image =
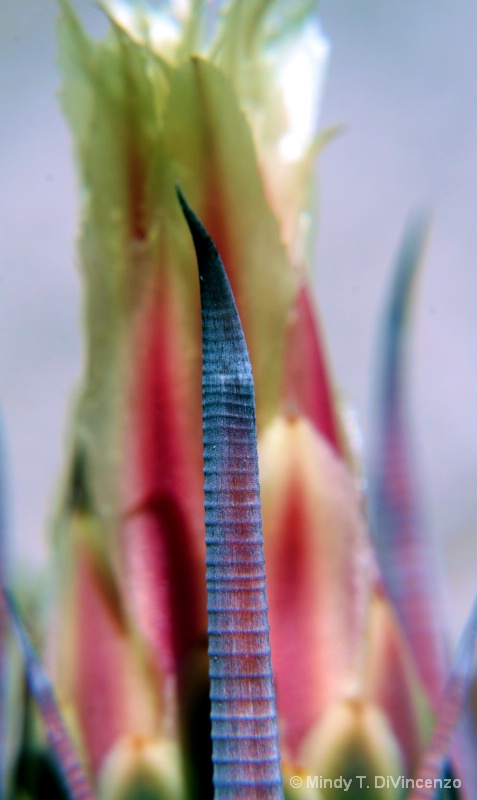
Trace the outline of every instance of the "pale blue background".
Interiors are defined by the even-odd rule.
[[[334,43],[322,118],[324,124],[346,122],[347,132],[328,148],[321,161],[321,226],[317,250],[317,285],[336,377],[357,411],[367,436],[371,363],[379,315],[390,276],[389,270],[406,220],[412,210],[427,207],[434,211],[434,225],[418,302],[410,389],[416,445],[429,525],[444,554],[443,563],[450,577],[449,615],[454,631],[459,627],[477,584],[477,325],[475,308],[477,294],[477,5],[474,0],[323,0],[320,6],[323,25]],[[54,33],[55,3],[50,0],[0,0],[0,77],[1,95],[0,178],[0,395],[7,432],[10,480],[10,517],[15,537],[14,558],[38,562],[44,558],[45,524],[60,466],[68,397],[80,371],[79,288],[74,268],[76,200],[69,136],[57,106]],[[86,11],[90,21],[101,27],[100,14],[85,0],[76,2],[77,9]]]

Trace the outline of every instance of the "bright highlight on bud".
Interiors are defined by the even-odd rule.
[[[364,776],[365,785],[361,779],[361,787],[366,790],[366,797],[370,800],[394,800],[395,792],[382,786],[378,792],[375,785],[375,777],[384,775],[395,777],[401,775],[403,766],[399,746],[390,728],[388,720],[379,708],[368,702],[357,699],[339,701],[329,708],[316,728],[311,733],[304,746],[304,758],[311,773],[323,777],[320,787],[324,800],[336,800],[343,797],[343,785],[353,786],[353,791],[360,787],[358,776]]]
[[[149,42],[155,49],[172,52],[181,39],[181,22],[187,15],[187,4],[172,3],[171,14],[159,8],[153,9],[129,0],[105,0],[103,6],[117,23],[139,42]]]
[[[303,157],[312,143],[317,131],[318,116],[325,79],[330,50],[330,46],[316,19],[306,19],[299,36],[293,39],[292,43],[285,42],[274,55],[276,56],[278,85],[281,89],[287,117],[287,130],[280,139],[279,152],[286,160],[295,161]]]
[[[147,800],[183,800],[185,795],[182,777],[184,771],[177,750],[172,742],[166,740],[158,741],[137,737],[129,737],[118,742],[106,760],[98,786],[98,796],[103,800],[129,800],[135,798]]]

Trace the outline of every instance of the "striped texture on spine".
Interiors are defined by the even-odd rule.
[[[46,736],[56,760],[66,797],[70,800],[94,800],[94,796],[87,777],[78,758],[72,741],[61,716],[50,681],[30,641],[29,637],[18,612],[12,596],[7,590],[2,589],[2,598],[8,611],[10,623],[21,652],[28,688],[38,707],[45,729]]]
[[[207,576],[212,733],[215,798],[219,799],[276,800],[283,797],[274,691],[271,668],[259,487],[253,380],[249,358],[234,298],[220,257],[210,237],[179,191],[180,201],[193,238],[198,262],[202,310],[203,364],[203,418]]]
[[[418,217],[408,229],[398,257],[393,285],[382,334],[380,374],[377,397],[375,426],[377,431],[374,460],[370,484],[370,504],[378,554],[386,585],[412,648],[421,677],[434,705],[439,701],[448,667],[441,627],[442,610],[439,605],[431,543],[422,522],[416,487],[409,431],[408,417],[404,393],[406,372],[406,349],[412,298],[427,237],[428,227],[427,218]]]

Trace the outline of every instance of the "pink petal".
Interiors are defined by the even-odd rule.
[[[343,454],[342,440],[336,415],[333,393],[317,320],[313,308],[308,284],[304,281],[298,289],[295,303],[290,313],[286,335],[282,402],[285,409],[294,411],[307,417],[338,454]]]
[[[351,672],[357,668],[363,635],[370,567],[372,558],[360,513],[359,501],[353,480],[345,465],[330,446],[304,418],[277,418],[265,433],[260,444],[260,468],[272,657],[277,693],[277,702],[286,754],[295,754],[302,738],[328,705],[342,692]]]

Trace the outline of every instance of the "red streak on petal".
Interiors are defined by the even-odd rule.
[[[104,758],[117,739],[128,732],[130,720],[125,710],[126,702],[123,689],[123,672],[126,667],[125,656],[127,645],[126,633],[118,618],[113,612],[101,590],[97,572],[84,549],[79,546],[76,558],[77,562],[76,645],[77,659],[74,690],[82,730],[94,775],[98,772]]]
[[[296,752],[303,737],[340,689],[347,663],[346,625],[340,626],[342,609],[333,608],[334,598],[327,590],[329,582],[323,574],[322,567],[315,563],[315,554],[308,537],[316,535],[312,522],[303,510],[300,490],[291,488],[283,521],[283,528],[275,557],[276,568],[269,594],[270,604],[272,659],[276,676],[278,708],[286,723],[285,738],[292,752]],[[330,620],[338,611],[338,619]]]
[[[284,408],[297,412],[306,416],[339,454],[343,455],[342,442],[335,412],[333,394],[318,324],[312,305],[309,289],[306,283],[302,283],[298,290],[297,296],[289,317],[286,341],[282,395]]]
[[[172,494],[154,498],[125,523],[124,538],[128,561],[128,578],[134,599],[134,609],[149,642],[153,644],[162,667],[166,673],[175,673],[182,660],[191,650],[203,630],[203,601],[198,585],[199,568],[191,556],[191,531],[181,509],[181,503]]]
[[[270,603],[272,660],[276,677],[278,706],[280,714],[287,721],[286,738],[292,751],[315,720],[323,701],[315,695],[321,693],[328,678],[333,676],[333,671],[318,672],[314,659],[310,658],[310,650],[316,644],[310,636],[313,627],[310,600],[312,596],[316,600],[316,587],[312,586],[309,564],[311,554],[303,534],[304,517],[297,492],[294,498],[289,498],[279,550],[276,555],[276,580],[269,590]],[[319,613],[317,605],[314,610]]]
[[[276,683],[279,715],[283,723],[283,740],[291,757],[296,754],[303,738],[325,709],[345,688],[345,682],[356,663],[361,640],[367,578],[363,552],[366,543],[359,512],[359,502],[351,479],[344,465],[327,444],[318,438],[312,426],[302,420],[277,423],[268,450],[261,463],[262,493],[264,513],[265,550],[273,667]],[[263,441],[263,454],[268,445]]]
[[[388,601],[383,597],[377,596],[371,607],[371,623],[370,668],[367,674],[367,693],[371,700],[375,703],[386,713],[406,758],[408,770],[412,772],[416,766],[423,744],[418,718],[419,710],[416,704],[418,692],[422,692],[408,648]]]
[[[163,669],[172,673],[206,628],[205,571],[205,539],[203,517],[200,363],[194,344],[183,333],[189,330],[183,319],[187,311],[180,308],[180,287],[172,287],[162,280],[160,297],[153,297],[144,311],[138,329],[134,357],[135,373],[132,379],[130,404],[132,417],[125,450],[129,454],[124,483],[125,509],[123,539],[123,557],[133,610],[139,626],[156,653]]]

